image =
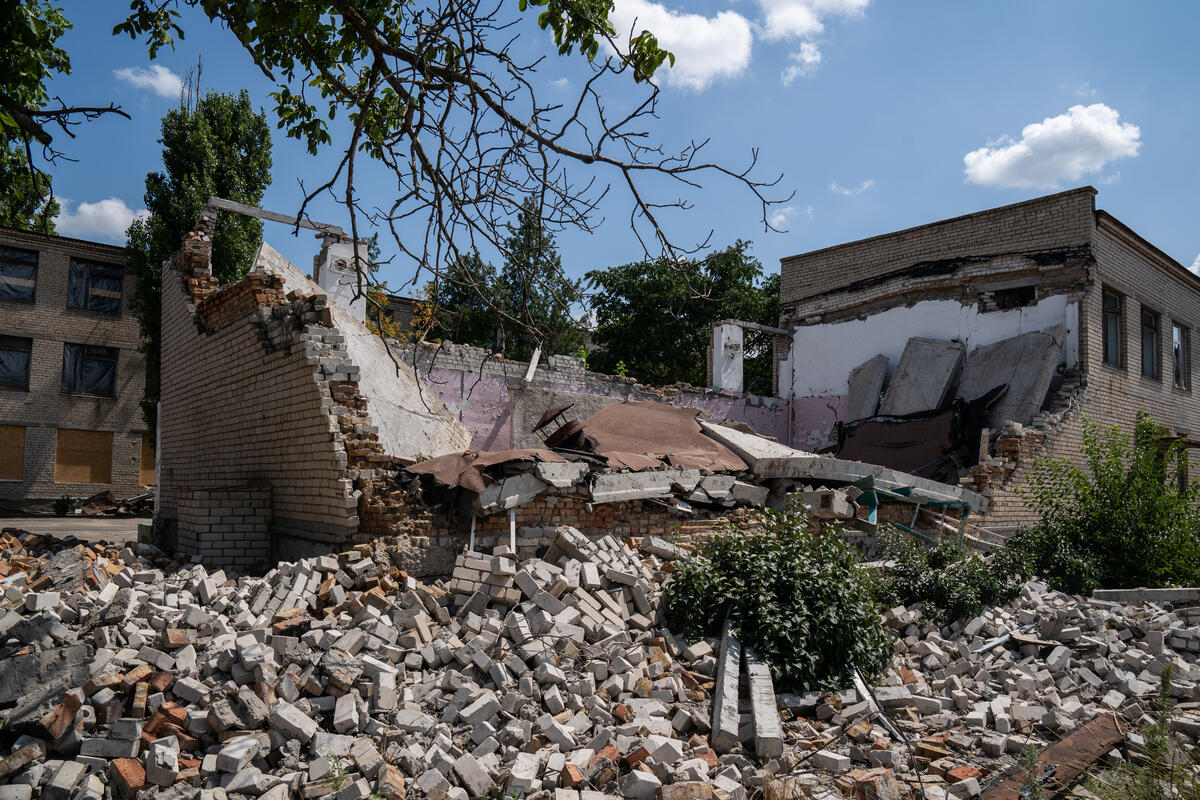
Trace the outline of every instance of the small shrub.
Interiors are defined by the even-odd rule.
[[[1186,466],[1187,452],[1179,441],[1168,441],[1167,431],[1140,411],[1132,440],[1115,427],[1103,428],[1085,418],[1083,450],[1087,471],[1067,459],[1037,459],[1024,496],[1042,516],[1040,521],[1011,538],[1002,561],[1025,576],[1039,574],[1058,589],[1072,593],[1089,593],[1097,587],[1115,588],[1141,586],[1194,585],[1200,581],[1200,482],[1184,490],[1177,479]]]
[[[66,516],[71,509],[73,504],[71,497],[67,495],[64,495],[53,501],[52,508],[54,515],[61,517]]]
[[[994,561],[988,563],[978,554],[968,553],[956,542],[943,542],[927,545],[904,532],[893,529],[881,534],[885,557],[896,563],[879,578],[880,598],[889,606],[923,603],[925,615],[938,624],[977,616],[985,606],[1007,601],[1018,594],[1021,581],[1007,563]]]
[[[762,528],[742,531],[728,523],[692,558],[678,563],[663,593],[668,626],[690,639],[718,635],[727,617],[744,644],[751,646],[771,669],[773,678],[784,689],[827,689],[845,686],[856,666],[868,674],[879,673],[889,660],[893,648],[872,599],[870,578],[859,565],[855,552],[831,530],[809,531],[805,512],[797,504],[784,511],[762,511]]]

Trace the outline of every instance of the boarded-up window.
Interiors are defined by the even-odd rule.
[[[55,483],[111,483],[112,446],[112,432],[103,432],[66,429],[58,429],[57,434],[55,477]]]
[[[147,486],[155,486],[155,453],[152,437],[148,434],[143,434],[142,439],[140,463],[140,485]]]
[[[20,426],[0,426],[0,480],[23,480],[23,472],[25,437],[25,428]]]

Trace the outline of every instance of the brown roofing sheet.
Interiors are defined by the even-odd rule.
[[[693,408],[681,408],[654,402],[628,402],[609,404],[583,423],[583,431],[597,454],[605,457],[611,467],[637,470],[659,468],[665,463],[678,467],[722,471],[741,471],[747,469],[746,463],[728,448],[704,434],[696,418],[699,412]]]
[[[467,451],[440,456],[405,467],[406,471],[415,474],[428,474],[441,484],[448,486],[458,486],[478,493],[483,491],[488,482],[482,471],[488,467],[518,461],[564,462],[564,458],[549,450],[541,449],[516,449],[497,451]]]

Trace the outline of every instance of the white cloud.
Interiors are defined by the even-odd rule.
[[[549,82],[551,88],[562,90],[565,89],[570,88],[572,82],[566,77],[560,77]]]
[[[1193,262],[1189,268],[1194,274],[1200,275],[1200,254],[1198,254]]]
[[[1101,103],[1089,105],[1074,105],[1064,114],[1025,126],[1019,141],[1004,138],[964,155],[965,172],[969,181],[982,185],[1031,188],[1054,188],[1062,180],[1075,181],[1087,174],[1097,172],[1116,159],[1136,156],[1141,145],[1139,126],[1129,123],[1119,123],[1119,112]]]
[[[162,97],[179,99],[182,89],[182,78],[161,65],[152,65],[148,68],[125,68],[114,70],[114,75],[117,79],[125,81],[138,88],[147,89]]]
[[[74,211],[70,210],[70,202],[67,198],[57,197],[61,210],[55,221],[56,228],[60,234],[79,238],[96,239],[114,242],[124,242],[125,232],[134,219],[143,219],[150,215],[146,209],[135,210],[128,207],[122,199],[112,197],[93,203],[81,202]]]
[[[832,16],[858,16],[862,14],[870,0],[757,0],[765,16],[761,26],[764,37],[771,41],[789,38],[811,38],[822,33],[825,28],[823,19]]]
[[[830,186],[830,190],[835,193],[845,196],[852,196],[860,194],[872,188],[875,184],[874,179],[866,179],[858,187],[844,187],[840,185],[835,181],[831,182]]]
[[[711,17],[690,13],[678,13],[650,0],[617,0],[610,19],[621,36],[646,30],[653,32],[661,46],[675,55],[675,65],[668,69],[665,63],[655,75],[664,75],[666,83],[694,91],[705,90],[714,80],[736,77],[744,73],[750,63],[753,35],[749,21],[738,13],[726,10]]]
[[[799,77],[812,75],[821,61],[821,53],[815,42],[801,42],[800,51],[790,54],[789,58],[793,62],[786,67],[781,74],[781,80],[784,86],[788,86]]]
[[[769,216],[768,221],[772,227],[781,231],[786,232],[791,221],[798,215],[802,215],[809,219],[812,219],[813,211],[813,206],[810,204],[802,209],[795,206],[787,206],[777,209]]]

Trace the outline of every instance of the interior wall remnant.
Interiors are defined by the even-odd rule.
[[[322,247],[320,253],[314,257],[314,279],[322,291],[345,308],[359,323],[366,320],[367,300],[360,294],[358,273],[354,268],[354,241],[326,233],[322,238]],[[365,259],[367,255],[367,242],[358,242],[359,256]],[[365,281],[362,288],[366,287]]]
[[[712,328],[711,349],[713,388],[741,392],[744,385],[743,369],[744,363],[744,333],[741,326],[729,323],[716,325]]]
[[[1053,295],[1041,299],[1034,305],[1016,309],[981,312],[976,304],[965,306],[954,300],[919,301],[910,306],[893,308],[861,319],[827,324],[798,325],[794,328],[792,354],[792,392],[797,397],[819,397],[840,396],[849,393],[849,373],[855,366],[880,353],[888,356],[893,372],[908,339],[918,337],[945,340],[958,339],[971,348],[994,343],[1029,331],[1039,331],[1062,323],[1068,330],[1060,359],[1066,369],[1077,367],[1079,356],[1079,301],[1066,295]]]
[[[763,397],[747,393],[679,385],[658,389],[639,384],[631,378],[586,371],[582,360],[572,356],[552,355],[541,359],[529,384],[523,380],[528,364],[506,359],[484,349],[454,344],[405,344],[391,343],[402,362],[414,366],[418,375],[472,433],[471,449],[501,449],[540,446],[541,440],[529,432],[547,408],[573,402],[590,411],[571,414],[582,420],[612,401],[647,400],[700,409],[709,420],[744,422],[763,435],[787,442],[789,433],[789,403],[779,398]]]

